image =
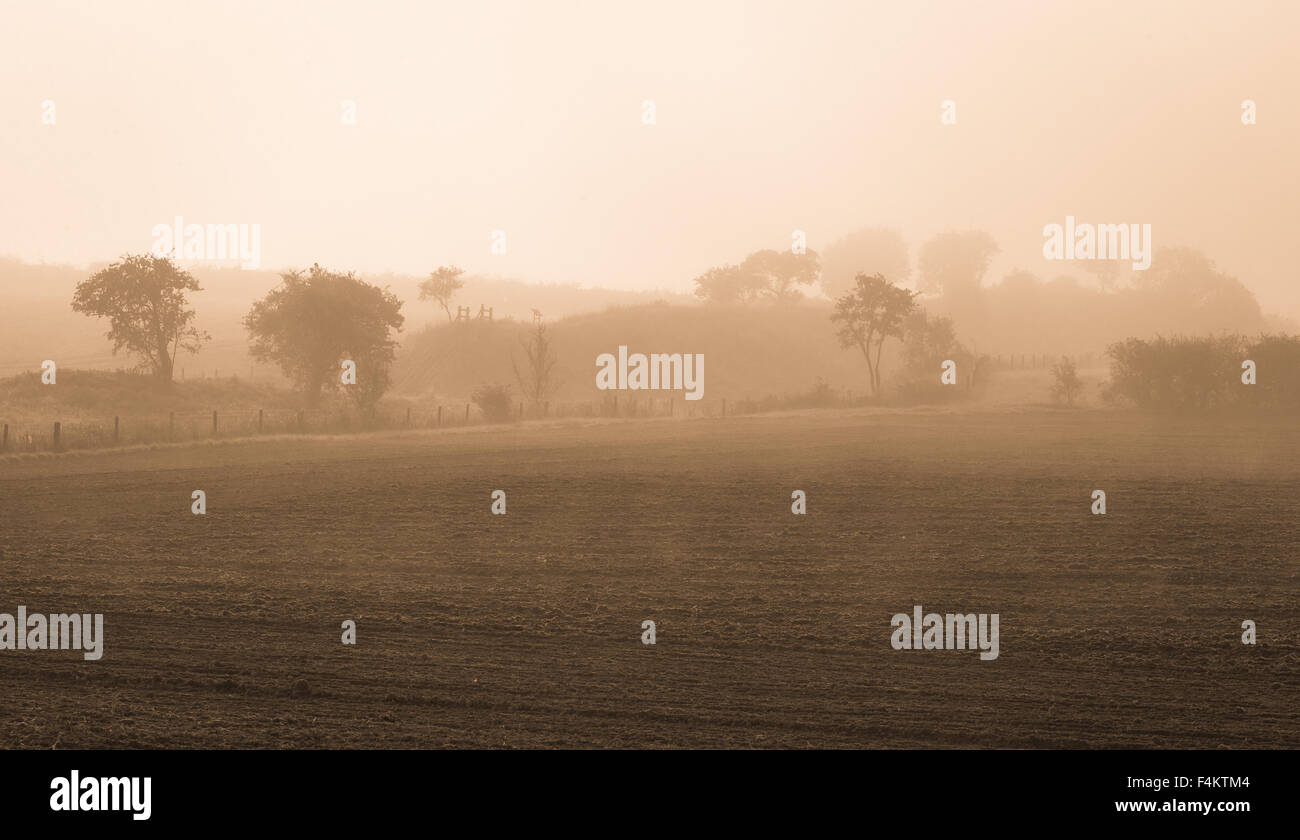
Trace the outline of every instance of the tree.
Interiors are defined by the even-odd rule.
[[[452,297],[464,286],[461,277],[463,270],[454,266],[441,266],[433,272],[419,284],[419,296],[421,300],[434,299],[441,305],[447,315],[449,324],[452,320],[449,307]]]
[[[931,380],[944,361],[951,359],[960,363],[966,361],[968,354],[957,338],[954,324],[951,318],[941,316],[931,317],[922,309],[918,308],[905,319],[903,327],[905,363],[908,375],[914,379],[927,381]]]
[[[926,241],[920,250],[919,265],[922,291],[948,295],[968,296],[978,291],[992,258],[1000,250],[990,235],[982,231],[973,230],[962,232],[951,231],[937,235]]]
[[[696,296],[708,302],[727,304],[754,302],[758,296],[758,290],[753,284],[754,278],[746,273],[740,266],[732,265],[711,268],[694,279]]]
[[[545,323],[538,321],[530,335],[520,341],[526,361],[522,369],[512,355],[512,365],[516,378],[525,397],[535,405],[539,404],[549,397],[556,385],[554,373],[557,360]]]
[[[1225,330],[1251,332],[1261,329],[1264,324],[1262,310],[1254,294],[1238,279],[1219,270],[1213,261],[1197,250],[1189,248],[1162,248],[1153,258],[1149,269],[1135,272],[1134,288],[1139,305],[1151,312],[1161,330],[1194,332],[1207,334]]]
[[[114,353],[124,348],[142,358],[141,365],[150,369],[160,382],[171,384],[176,356],[181,349],[194,354],[210,336],[194,327],[195,312],[187,307],[187,292],[202,291],[196,279],[164,257],[143,254],[129,255],[77,284],[72,304],[72,310],[91,316],[110,319],[111,327],[107,335],[114,342]]]
[[[820,264],[817,252],[809,250],[803,253],[765,249],[750,254],[739,268],[748,277],[748,285],[756,291],[756,295],[782,302],[792,302],[800,299],[803,294],[798,287],[812,284],[819,278]]]
[[[837,240],[826,248],[822,256],[821,285],[826,294],[833,299],[851,292],[858,274],[880,274],[904,285],[911,277],[911,267],[908,246],[899,232],[881,227],[873,227],[856,231]]]
[[[1052,389],[1054,399],[1066,401],[1067,406],[1072,406],[1074,398],[1082,392],[1083,384],[1077,373],[1076,365],[1073,360],[1066,356],[1062,356],[1060,361],[1050,369],[1054,382]]]
[[[859,347],[868,365],[872,395],[878,395],[881,384],[879,365],[884,340],[889,337],[902,338],[904,321],[916,306],[915,293],[898,287],[879,274],[870,276],[858,274],[853,291],[837,300],[831,319],[839,325],[838,336],[842,347]]]
[[[696,296],[711,303],[752,303],[766,298],[777,302],[791,302],[802,298],[802,293],[798,287],[815,283],[820,273],[820,262],[816,252],[810,250],[800,254],[792,252],[766,249],[751,253],[740,265],[729,265],[712,268],[694,279]]]
[[[402,302],[387,290],[360,281],[353,273],[335,273],[314,264],[308,272],[294,271],[281,274],[282,284],[253,306],[243,322],[252,339],[251,354],[260,361],[273,361],[302,389],[310,405],[318,404],[322,389],[339,386],[342,361],[351,360],[357,364],[357,385],[347,386],[364,390],[353,396],[374,406],[387,383],[387,367],[394,357],[396,342],[388,333],[403,326]]]

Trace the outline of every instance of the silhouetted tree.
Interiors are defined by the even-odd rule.
[[[868,365],[872,395],[878,395],[881,386],[879,366],[884,340],[889,337],[902,338],[904,321],[916,306],[914,293],[897,286],[879,274],[871,276],[860,274],[856,278],[854,291],[837,300],[831,320],[839,325],[838,336],[842,347],[859,347]]]
[[[757,299],[759,291],[754,284],[754,278],[734,264],[711,268],[694,279],[696,296],[708,302],[727,304],[752,302]]]
[[[824,250],[821,261],[821,285],[826,294],[833,299],[852,291],[857,274],[879,274],[892,279],[901,284],[906,284],[912,274],[908,246],[899,233],[883,227],[873,227],[856,231],[837,240]]]
[[[749,277],[749,285],[755,289],[760,297],[767,297],[779,302],[790,302],[803,298],[799,287],[810,285],[818,279],[820,268],[819,258],[816,252],[810,249],[800,255],[788,250],[781,251],[766,249],[751,253],[739,268]]]
[[[461,277],[463,270],[455,266],[441,266],[419,284],[419,295],[421,300],[433,299],[439,303],[444,309],[450,323],[452,319],[449,307],[454,295],[464,286]]]
[[[347,387],[362,388],[362,377],[370,377],[358,399],[376,402],[387,384],[387,367],[394,357],[396,342],[388,333],[403,326],[402,303],[392,293],[359,280],[353,273],[335,273],[314,264],[308,272],[294,271],[281,274],[282,284],[254,305],[243,321],[252,338],[251,355],[260,361],[273,361],[302,389],[310,405],[318,402],[323,388],[335,388],[340,384],[341,362],[350,359],[357,364],[358,385]]]
[[[751,303],[765,299],[781,302],[791,302],[803,297],[799,287],[814,283],[819,276],[820,266],[818,255],[810,250],[802,254],[767,249],[752,253],[739,265],[729,265],[712,268],[694,279],[696,285],[695,294],[702,299],[714,303]]]
[[[141,357],[143,366],[148,367],[161,383],[171,384],[176,356],[181,349],[194,354],[210,336],[194,327],[195,312],[187,307],[187,292],[202,291],[196,279],[164,257],[143,254],[125,256],[119,261],[97,272],[77,285],[72,302],[72,310],[91,316],[109,318],[111,327],[107,335],[114,342],[114,353],[123,348]]]

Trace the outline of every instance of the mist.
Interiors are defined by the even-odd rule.
[[[363,9],[337,4],[231,2],[204,8],[164,4],[7,4],[0,36],[0,129],[7,151],[0,159],[0,253],[25,261],[89,266],[150,248],[154,226],[182,215],[188,223],[260,224],[263,269],[301,268],[316,262],[343,270],[421,276],[442,263],[527,282],[686,294],[698,273],[762,248],[786,248],[797,229],[817,251],[863,226],[888,225],[914,246],[949,229],[984,229],[1000,244],[984,285],[1020,270],[1048,279],[1068,271],[1042,257],[1043,228],[1070,215],[1089,222],[1150,223],[1155,247],[1194,247],[1248,287],[1267,311],[1295,318],[1300,306],[1295,274],[1297,78],[1293,38],[1300,15],[1293,4],[1098,3],[1083,9],[1043,4],[671,3],[657,5],[556,3],[377,4]],[[1242,102],[1257,104],[1257,124],[1242,125]],[[940,122],[943,102],[955,103],[955,123]],[[340,120],[343,101],[354,103],[355,125]],[[56,108],[54,125],[41,122],[45,101]],[[493,253],[494,232],[505,233],[504,253]]]

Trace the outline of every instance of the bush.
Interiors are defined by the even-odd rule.
[[[1262,336],[1248,350],[1247,358],[1255,362],[1257,373],[1254,398],[1259,404],[1280,408],[1300,409],[1300,336]]]
[[[478,406],[487,422],[494,423],[509,422],[513,416],[510,387],[506,385],[483,385],[474,391],[471,398],[474,404]]]
[[[1132,403],[1140,407],[1173,410],[1205,410],[1237,404],[1292,407],[1300,403],[1300,336],[1262,336],[1252,343],[1237,334],[1214,337],[1160,337],[1149,341],[1133,338],[1111,345],[1108,351],[1111,361],[1111,377],[1105,396],[1111,401]],[[1256,363],[1259,384],[1248,386],[1241,384],[1242,364],[1247,358]]]
[[[1073,360],[1063,355],[1060,361],[1050,369],[1054,382],[1051,392],[1054,399],[1065,402],[1068,406],[1072,406],[1075,398],[1082,392],[1083,384],[1077,373],[1077,369]]]

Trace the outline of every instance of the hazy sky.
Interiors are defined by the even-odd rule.
[[[1072,267],[1042,260],[1043,226],[1049,222],[1151,223],[1155,245],[1194,244],[1252,288],[1268,308],[1300,313],[1300,49],[1300,3],[811,2],[395,3],[376,2],[63,3],[0,2],[0,252],[33,261],[88,263],[150,248],[153,226],[181,214],[188,223],[260,223],[263,267],[304,266],[423,273],[442,263],[541,282],[687,290],[693,275],[761,247],[788,248],[791,231],[803,228],[813,249],[865,224],[895,225],[913,246],[944,229],[982,227],[1003,246],[992,279],[1020,266],[1049,278]],[[940,124],[940,102],[956,101],[957,125]],[[1242,125],[1241,102],[1257,101],[1258,125]],[[491,255],[491,231],[505,230],[507,254]],[[339,119],[345,98],[357,102],[356,126]],[[642,124],[642,102],[655,101],[656,125]],[[56,125],[42,125],[43,101],[55,102]]]

